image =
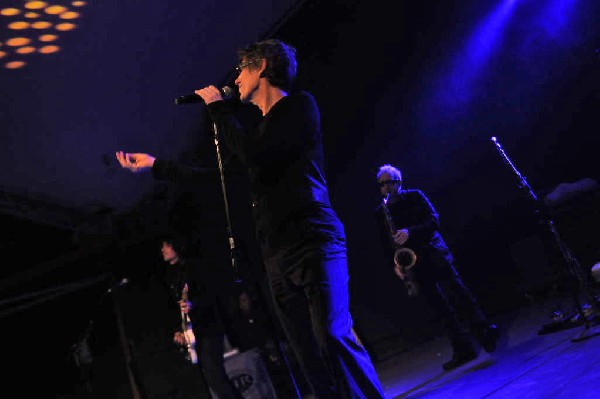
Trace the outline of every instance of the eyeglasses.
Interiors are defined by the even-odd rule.
[[[382,186],[393,184],[397,184],[401,183],[401,180],[397,179],[393,179],[391,180],[386,180],[378,182],[379,187],[384,187]]]
[[[252,60],[252,61],[243,62],[239,64],[235,67],[236,70],[239,74],[242,70],[242,69],[248,66],[257,62],[256,60]]]

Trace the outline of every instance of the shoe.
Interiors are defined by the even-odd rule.
[[[480,341],[482,348],[488,353],[493,353],[496,349],[497,342],[499,338],[499,331],[498,327],[494,324],[490,324],[482,329]]]
[[[442,365],[444,371],[448,371],[454,369],[475,359],[477,356],[476,352],[474,351],[460,352],[455,352],[451,360],[447,362]]]

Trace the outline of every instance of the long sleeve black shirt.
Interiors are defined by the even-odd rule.
[[[331,206],[325,178],[319,111],[313,96],[304,91],[286,96],[278,101],[253,129],[245,129],[235,113],[234,107],[226,100],[209,104],[208,109],[211,118],[215,121],[226,144],[245,164],[248,170],[254,217],[259,237],[267,253],[285,248],[298,239],[300,231],[305,239],[311,235],[317,242],[323,237],[333,237],[345,242],[343,227]]]

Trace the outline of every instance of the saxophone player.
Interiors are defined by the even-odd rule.
[[[376,219],[380,227],[382,243],[390,256],[394,253],[394,259],[390,261],[390,265],[394,265],[394,272],[406,283],[407,277],[414,279],[419,288],[419,294],[425,297],[427,303],[431,305],[441,321],[452,347],[452,358],[443,364],[443,370],[448,371],[469,362],[477,357],[476,342],[488,353],[495,351],[499,333],[497,326],[489,321],[472,293],[463,282],[454,265],[454,259],[440,232],[439,216],[430,201],[420,189],[402,189],[402,172],[388,163],[379,167],[376,177],[380,192],[384,200],[376,210]],[[399,248],[406,248],[415,254],[409,259],[411,276],[407,275],[406,271],[396,259]]]

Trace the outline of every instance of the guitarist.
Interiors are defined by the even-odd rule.
[[[175,236],[164,237],[161,243],[161,252],[163,259],[168,265],[166,273],[166,280],[171,296],[179,305],[178,313],[184,317],[188,314],[196,344],[189,346],[183,331],[184,326],[180,322],[174,334],[174,342],[181,348],[183,356],[192,364],[193,357],[190,352],[198,356],[195,366],[199,369],[202,382],[205,389],[206,398],[212,398],[209,388],[221,399],[239,399],[243,398],[229,378],[224,367],[224,348],[225,326],[221,309],[226,305],[221,299],[220,294],[227,291],[219,281],[218,274],[207,265],[203,264],[196,258],[184,258],[185,249],[181,239]]]

